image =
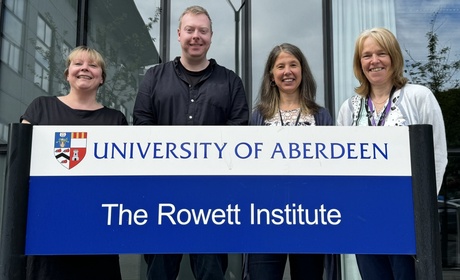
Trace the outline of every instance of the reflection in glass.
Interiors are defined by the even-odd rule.
[[[25,6],[24,0],[6,0],[5,2],[5,6],[15,14],[19,19],[23,19],[24,17],[24,4]]]
[[[140,81],[141,81],[146,70],[153,65],[159,63],[159,55],[153,39],[149,33],[149,24],[154,24],[147,19],[143,19],[140,14],[136,5],[133,1],[117,0],[101,0],[89,3],[88,44],[98,50],[103,56],[106,61],[107,71],[107,79],[103,86],[99,89],[98,96],[98,100],[104,105],[118,109],[126,113],[128,121],[132,121],[131,114]],[[158,10],[154,7],[149,7],[150,12],[149,17],[153,18],[157,17]]]
[[[5,37],[6,37],[14,43],[18,45],[22,44],[22,24],[20,20],[15,17],[12,13],[7,10],[5,10],[4,21],[4,25],[5,25],[4,29]]]

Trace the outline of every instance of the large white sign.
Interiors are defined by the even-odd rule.
[[[411,175],[408,127],[292,127],[238,126],[86,126],[35,126],[33,133],[31,176],[119,175],[312,175]]]
[[[410,154],[408,127],[318,127],[206,126],[34,126],[33,135],[26,249],[26,254],[166,253],[237,253],[250,252],[415,254],[414,224]]]

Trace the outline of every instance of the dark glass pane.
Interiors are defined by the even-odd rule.
[[[103,86],[99,89],[98,96],[99,101],[105,105],[122,111],[130,122],[132,121],[132,111],[139,84],[143,77],[144,72],[153,65],[159,63],[159,57],[157,48],[147,26],[149,19],[144,19],[141,15],[135,2],[122,0],[102,0],[89,2],[88,45],[98,50],[103,56],[106,61],[107,73],[107,77]],[[151,11],[150,17],[154,18],[156,9],[153,3],[149,7]]]
[[[0,143],[7,143],[7,127],[9,123],[18,122],[21,115],[33,99],[42,95],[57,95],[66,94],[66,91],[62,91],[64,64],[62,53],[62,46],[75,46],[77,14],[76,8],[77,0],[57,1],[46,0],[40,1],[7,0],[4,7],[4,20],[0,26],[2,26],[2,46],[0,70]],[[39,17],[42,27],[38,30]],[[36,69],[41,69],[37,74]],[[40,79],[41,83],[35,84]],[[46,43],[46,49],[43,44]]]

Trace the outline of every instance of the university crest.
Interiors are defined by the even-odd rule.
[[[54,150],[54,154],[56,159],[60,164],[68,169],[72,169],[74,167],[82,161],[86,154],[87,136],[87,132],[56,132],[55,135]]]

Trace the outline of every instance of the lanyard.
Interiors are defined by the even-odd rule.
[[[294,126],[297,126],[299,122],[301,114],[301,109],[300,107],[296,121]],[[279,108],[279,115],[281,122],[281,126],[284,126],[283,118],[282,117],[281,111]]]
[[[386,117],[391,109],[391,105],[392,101],[391,100],[396,88],[397,87],[393,86],[390,93],[388,102],[383,111],[379,119],[378,123],[375,122],[373,111],[374,113],[374,107],[371,98],[367,97],[366,109],[369,117],[369,125],[376,126],[383,126],[385,122]]]

